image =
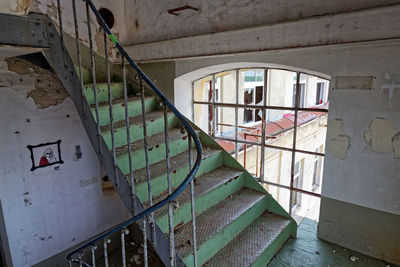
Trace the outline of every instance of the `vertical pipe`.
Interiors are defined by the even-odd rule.
[[[292,215],[292,200],[293,196],[292,191],[293,193],[294,176],[295,156],[296,144],[297,132],[297,128],[298,110],[300,98],[300,72],[297,72],[296,83],[296,92],[295,107],[294,126],[293,137],[293,141],[291,165],[291,170],[290,191],[290,195],[289,210],[289,214]]]
[[[76,5],[76,1],[74,0],[72,0],[73,12],[74,21],[75,31],[76,48],[77,50],[78,68],[80,81],[81,87],[81,102],[83,114],[84,119],[86,116],[86,110],[87,109],[83,108],[85,103],[84,102],[83,86],[82,65],[80,49],[79,34],[77,18]]]
[[[195,121],[195,117],[194,110],[195,110],[194,105],[194,92],[195,94],[194,85],[194,80],[192,83],[192,120],[193,124]]]
[[[172,201],[168,201],[168,214],[169,230],[170,262],[171,266],[175,266],[175,250],[174,231],[173,216]],[[168,128],[167,107],[164,102],[164,127],[165,139],[166,155],[167,175],[168,191],[168,195],[172,195],[172,189],[170,175],[170,162],[169,153]]]
[[[215,118],[216,120],[215,113],[216,109],[215,104],[215,85],[215,74],[212,74],[212,82],[211,86],[212,94],[212,127],[212,137],[215,138],[216,124]]]
[[[126,258],[125,241],[125,234],[126,236],[129,232],[130,231],[126,229],[122,229],[121,232],[121,245],[122,267],[126,267]]]
[[[62,14],[60,0],[57,0],[58,13],[59,21],[59,28],[60,32],[61,44],[62,48],[61,46],[62,51],[64,50],[64,46],[63,29]]]
[[[113,102],[112,94],[110,76],[110,64],[108,60],[108,37],[105,31],[103,31],[104,42],[105,50],[105,58],[106,72],[107,78],[108,100],[109,109],[110,125],[111,136],[112,148],[112,154],[113,166],[115,181],[115,186],[119,188],[119,181],[117,169],[116,159],[115,140],[114,130],[113,111],[113,107],[112,100]]]
[[[144,263],[144,267],[148,267],[148,257],[147,240],[147,228],[146,224],[147,217],[144,217],[143,220],[143,247],[144,253],[143,251]]]
[[[68,260],[69,266],[70,267],[72,267],[72,260]]]
[[[239,69],[236,69],[236,89],[235,87],[236,93],[236,98],[235,115],[235,159],[238,160],[238,106],[237,106],[239,103]]]
[[[146,171],[147,175],[148,199],[149,197],[149,206],[153,205],[152,199],[151,180],[150,165],[149,161],[148,148],[147,134],[146,115],[145,102],[145,98],[144,94],[145,94],[143,82],[142,77],[139,77],[141,93],[142,118],[143,124],[143,125],[144,147],[145,151]],[[151,232],[152,234],[151,239],[155,244],[155,234],[154,219],[154,215],[153,211],[150,215],[150,225]]]
[[[193,178],[190,183],[190,193],[191,203],[192,223],[192,227],[193,247],[193,253],[194,267],[197,267],[197,246],[196,229],[195,210],[194,188],[194,178]],[[188,136],[189,156],[189,170],[191,169],[192,165],[191,146],[191,137],[188,132]]]
[[[97,248],[96,246],[92,246],[91,249],[92,263],[92,267],[96,267],[95,251]]]
[[[268,104],[267,101],[267,94],[268,78],[267,80],[268,74],[268,69],[267,67],[264,71],[264,87],[263,98],[263,102],[262,117],[263,115],[262,122],[262,133],[261,154],[260,173],[260,180],[264,182],[265,166],[265,151],[266,131],[266,127],[267,121],[266,114],[266,110],[265,106]]]
[[[98,104],[98,100],[96,83],[96,79],[95,64],[93,46],[91,30],[91,22],[89,8],[87,1],[86,4],[86,11],[88,27],[88,33],[89,43],[91,62],[91,68],[92,80],[94,96],[95,104],[96,121],[97,125],[97,132],[98,142],[99,148],[98,146],[99,151],[98,152],[101,158],[103,157],[102,148],[101,144],[102,138],[101,134],[99,117]]]
[[[124,57],[122,54],[122,75],[123,83],[124,95],[125,117],[126,126],[127,142],[128,149],[129,169],[130,180],[131,190],[131,195],[132,205],[133,215],[137,214],[136,213],[135,190],[134,178],[133,174],[132,157],[131,145],[130,132],[130,128],[129,115],[127,93],[126,72],[126,67],[124,63]]]
[[[109,267],[108,256],[107,248],[107,244],[109,244],[111,242],[110,239],[106,238],[103,242],[104,256],[105,267]]]

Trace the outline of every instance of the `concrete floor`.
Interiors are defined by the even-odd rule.
[[[382,266],[384,267],[393,266],[381,261],[375,259],[330,243],[317,239],[317,222],[309,219],[305,218],[298,227],[298,232],[297,239],[293,239],[289,240],[279,253],[274,258],[268,265],[268,267],[297,266],[295,267],[306,266],[322,266],[329,267],[338,266],[342,267],[351,266],[369,267]]]

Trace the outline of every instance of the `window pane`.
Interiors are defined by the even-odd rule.
[[[302,73],[300,76],[300,84],[301,92],[300,107],[309,108],[317,108],[328,109],[328,104],[329,80],[324,79],[314,76]]]
[[[298,111],[297,125],[296,140],[296,149],[313,152],[318,148],[325,143],[326,139],[327,127],[327,120],[328,114],[324,112],[318,112]]]
[[[264,172],[264,181],[270,182],[287,186],[290,186],[291,168],[292,156],[292,152],[277,149],[265,148]]]
[[[204,131],[209,134],[210,134],[211,126],[212,120],[211,122],[212,116],[209,115],[211,111],[211,105],[201,104],[194,104],[194,123]]]
[[[304,219],[302,218],[308,218],[312,220],[317,221],[319,220],[320,202],[320,198],[318,197],[298,192],[297,193],[297,198],[299,202],[297,206],[292,209],[292,215],[298,224]]]
[[[238,159],[239,163],[240,163],[255,177],[259,177],[260,173],[261,151],[261,146],[255,145],[251,145],[244,143],[238,143],[238,150],[239,148]]]
[[[262,129],[262,109],[246,108],[238,108],[238,140],[245,140],[250,142],[254,142],[261,143]]]
[[[266,115],[267,119],[265,128],[266,130],[266,144],[276,146],[288,148],[293,148],[293,128],[294,122],[292,117],[293,111],[287,110],[280,110],[266,109]]]
[[[212,76],[208,76],[206,77],[201,79],[194,82],[193,87],[194,85],[194,92],[193,90],[194,95],[193,97],[194,101],[209,102],[213,101],[212,100],[212,93],[210,89],[211,88]]]
[[[263,105],[264,91],[264,69],[249,69],[245,70],[239,70],[239,104],[254,105]]]
[[[319,194],[321,193],[321,189],[323,173],[323,168],[324,156],[318,156],[310,154],[296,152],[295,159],[296,159],[296,163],[301,162],[299,174],[300,179],[298,184],[294,184],[294,187],[300,189],[310,192],[313,192]],[[320,147],[316,149],[316,152],[321,153],[320,151],[324,148],[322,144]]]
[[[267,83],[268,81],[267,96],[267,105],[272,106],[290,107],[294,107],[294,95],[296,83],[296,79],[297,75],[296,72],[283,70],[273,69],[269,69],[268,72]]]
[[[215,87],[216,89],[216,98],[215,102],[220,103],[236,103],[236,71],[227,71],[225,72],[218,73],[215,75],[216,79]]]
[[[215,108],[216,128],[215,135],[217,136],[221,136],[233,139],[235,139],[235,110],[234,108],[226,107],[217,107]]]

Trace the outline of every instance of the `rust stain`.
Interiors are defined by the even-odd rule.
[[[27,98],[30,97],[33,99],[37,107],[42,109],[51,106],[55,106],[63,102],[65,98],[69,96],[67,92],[55,74],[53,74],[25,60],[17,58],[10,58],[5,60],[7,63],[9,71],[12,71],[22,75],[28,75],[35,78],[34,90],[33,88],[27,95]]]

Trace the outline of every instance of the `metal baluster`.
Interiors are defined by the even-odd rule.
[[[83,252],[81,251],[79,254],[78,258],[79,262],[79,267],[82,267],[83,266],[82,261]]]
[[[169,234],[170,256],[170,262],[171,266],[175,266],[175,245],[174,234],[173,213],[173,202],[169,200],[168,207],[168,212],[169,230]],[[169,196],[172,192],[172,189],[170,175],[170,162],[169,153],[168,128],[167,107],[165,103],[164,104],[164,128],[165,136],[166,158],[167,171],[168,193]]]
[[[96,267],[95,251],[97,248],[97,246],[92,246],[91,249],[92,263],[92,267]]]
[[[136,213],[135,191],[134,176],[133,176],[132,155],[131,149],[130,128],[129,116],[128,105],[127,93],[126,72],[126,68],[124,62],[124,57],[122,54],[122,74],[123,82],[124,94],[125,116],[126,127],[127,141],[128,150],[129,168],[131,191],[132,205],[133,215],[137,214]]]
[[[108,37],[105,31],[103,31],[104,40],[105,52],[105,56],[106,72],[107,78],[108,100],[109,107],[110,125],[111,134],[112,150],[112,157],[114,173],[115,181],[115,186],[119,188],[119,181],[117,169],[116,158],[115,141],[114,130],[113,111],[112,100],[113,102],[112,95],[111,87],[110,74],[110,65],[108,59]]]
[[[105,239],[104,239],[103,243],[104,253],[104,257],[105,267],[109,267],[108,256],[107,248],[107,244],[111,243],[111,240],[107,238]]]
[[[152,200],[151,179],[150,167],[148,151],[147,132],[146,119],[145,104],[144,87],[142,77],[139,77],[141,92],[142,117],[143,123],[144,146],[145,150],[146,170],[147,174],[147,182],[148,190],[149,206],[151,207],[153,204]],[[151,232],[152,234],[151,239],[154,244],[156,243],[155,236],[154,218],[154,214],[153,211],[150,215],[150,226]]]
[[[238,160],[238,106],[237,106],[239,103],[239,69],[236,69],[235,74],[236,72],[236,89],[235,87],[236,93],[236,97],[235,114],[235,159]]]
[[[79,38],[79,34],[76,9],[76,4],[75,0],[72,0],[73,12],[74,21],[75,31],[76,46],[77,52],[78,63],[79,75],[81,86],[81,100],[83,115],[83,117],[86,117],[86,110],[87,109],[83,108],[85,103],[84,102],[83,86],[83,82],[81,58],[80,47]]]
[[[147,240],[147,229],[146,223],[147,217],[144,217],[143,220],[143,251],[144,263],[144,267],[148,267],[148,257]]]
[[[101,142],[102,137],[101,134],[100,123],[99,119],[98,102],[97,90],[96,81],[95,62],[94,57],[93,46],[91,30],[91,24],[89,8],[87,1],[86,3],[86,9],[88,28],[88,33],[89,43],[91,62],[91,66],[92,80],[94,96],[95,104],[95,108],[97,127],[97,133],[100,157],[103,157]]]
[[[129,230],[128,229],[125,229],[121,230],[121,242],[122,258],[122,266],[125,267],[126,267],[126,259],[125,242],[125,235],[128,235],[129,234]]]
[[[59,19],[59,24],[60,36],[61,42],[62,48],[61,46],[62,51],[64,50],[64,46],[63,29],[62,16],[60,0],[57,0],[58,13]]]
[[[69,266],[70,267],[72,267],[72,260],[70,259],[68,260]]]
[[[191,204],[192,222],[192,226],[193,246],[194,266],[195,267],[197,267],[197,244],[196,231],[195,212],[194,190],[194,178],[193,178],[190,183],[190,192]],[[191,137],[188,132],[189,157],[189,172],[192,166],[191,146]]]

